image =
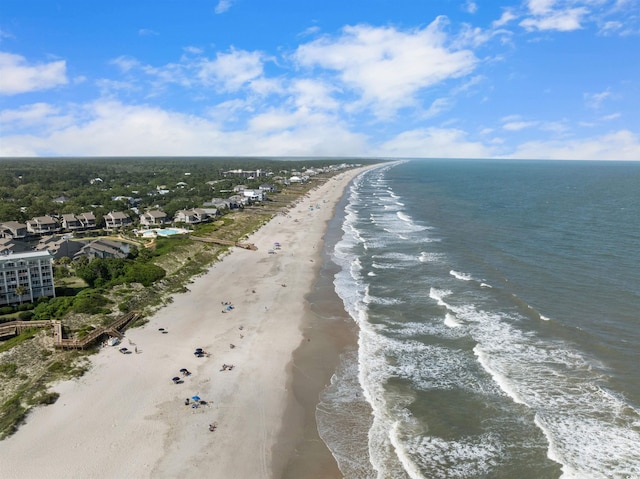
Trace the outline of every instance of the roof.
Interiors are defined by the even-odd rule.
[[[150,210],[146,212],[145,211],[144,215],[148,215],[155,218],[162,218],[167,216],[167,215],[164,211],[158,210]]]
[[[49,251],[38,251],[36,252],[14,253],[5,256],[7,257],[0,256],[0,261],[4,262],[9,261],[13,261],[23,259],[28,259],[45,258],[52,259],[53,257]]]
[[[123,212],[119,211],[115,211],[117,212],[111,212],[106,216],[108,216],[113,219],[125,219],[129,218],[130,219],[128,215]]]
[[[2,223],[3,226],[10,229],[15,229],[26,228],[26,224],[14,221],[10,221]]]

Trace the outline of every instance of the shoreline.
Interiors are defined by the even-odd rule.
[[[302,398],[293,374],[297,365],[292,355],[307,338],[304,331],[313,314],[307,300],[320,270],[322,245],[328,224],[353,177],[376,164],[342,172],[306,193],[286,215],[276,216],[249,237],[259,251],[235,249],[190,283],[188,293],[171,296],[172,302],[152,315],[146,325],[126,331],[125,341],[136,347],[137,354],[121,355],[116,348],[105,348],[91,359],[93,367],[84,377],[53,386],[61,395],[55,404],[34,410],[16,434],[0,442],[3,477],[145,477],[174,477],[206,473],[208,477],[281,477],[292,462],[312,464],[317,458],[334,477],[340,477],[335,460],[324,444],[300,460],[296,448],[304,439],[312,399]],[[173,384],[171,379],[184,367],[193,373],[181,379],[183,384]],[[206,404],[193,408],[185,403],[192,396],[199,396]],[[201,346],[210,356],[196,359],[192,351]],[[283,247],[272,255],[268,251],[277,240]],[[232,302],[234,309],[225,312],[223,302]],[[223,369],[222,364],[234,364],[233,370]],[[216,424],[214,433],[207,427]]]
[[[328,387],[340,361],[341,354],[349,347],[357,347],[357,334],[355,324],[345,310],[341,299],[337,296],[333,284],[333,279],[337,266],[332,262],[330,250],[342,235],[341,227],[345,204],[341,204],[347,192],[346,188],[342,198],[335,206],[333,216],[328,222],[323,240],[320,263],[317,269],[313,288],[305,297],[309,310],[303,329],[304,340],[293,353],[293,368],[292,385],[296,401],[303,407],[305,414],[303,437],[296,446],[296,453],[289,461],[284,471],[283,479],[314,479],[320,477],[327,479],[339,479],[343,477],[336,459],[319,433],[316,415],[321,393]]]

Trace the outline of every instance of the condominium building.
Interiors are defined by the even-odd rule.
[[[0,255],[0,305],[8,305],[25,302],[31,302],[42,296],[49,297],[55,297],[55,291],[53,279],[53,255],[48,251],[40,251],[36,252],[29,252]]]

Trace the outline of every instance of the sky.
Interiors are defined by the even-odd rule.
[[[640,160],[640,0],[65,0],[0,0],[0,156],[284,156]]]

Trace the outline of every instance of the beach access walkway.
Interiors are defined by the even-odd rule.
[[[82,338],[78,339],[64,338],[62,330],[62,322],[58,320],[16,321],[14,321],[0,325],[0,339],[5,339],[22,333],[27,330],[37,328],[51,327],[53,331],[54,347],[60,349],[84,349],[90,346],[96,341],[104,336],[117,337],[121,339],[123,336],[121,331],[128,325],[139,318],[141,314],[135,311],[124,314],[108,325],[97,328]]]
[[[256,244],[248,243],[237,242],[226,240],[209,237],[199,237],[190,235],[190,239],[197,241],[208,243],[216,244],[224,246],[233,246],[249,250],[257,250]]]

